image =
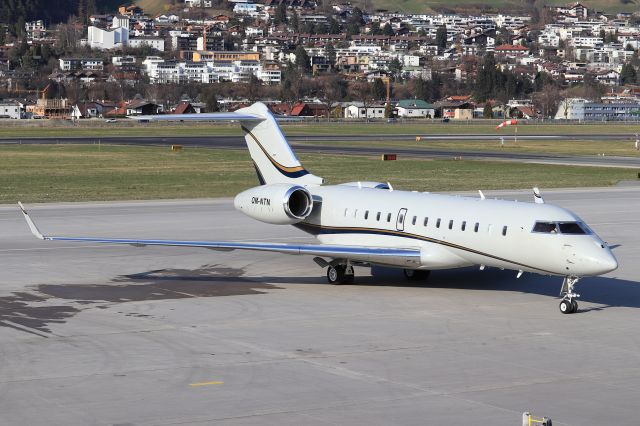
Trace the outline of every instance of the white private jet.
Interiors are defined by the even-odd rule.
[[[367,182],[354,182],[337,185],[323,185],[323,179],[308,172],[295,156],[275,119],[264,104],[258,103],[230,113],[146,116],[137,119],[148,121],[185,121],[234,120],[241,125],[261,185],[244,191],[235,197],[234,207],[253,218],[271,224],[289,224],[316,236],[321,244],[303,245],[268,243],[123,239],[42,235],[20,202],[20,207],[32,233],[41,240],[87,242],[115,244],[197,247],[215,250],[252,250],[315,256],[314,261],[322,267],[327,267],[327,278],[331,284],[350,283],[354,278],[353,265],[381,265],[403,268],[407,279],[426,279],[431,270],[474,266],[516,270],[518,279],[524,272],[563,276],[560,307],[561,313],[574,313],[578,308],[574,288],[581,277],[601,275],[616,269],[618,264],[609,247],[575,214],[561,207],[545,204],[538,191],[534,188],[534,203],[485,199],[481,192],[478,198],[394,190],[389,183]]]

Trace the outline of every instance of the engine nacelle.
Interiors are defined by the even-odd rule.
[[[309,191],[302,186],[289,184],[271,184],[252,188],[242,192],[235,197],[234,202],[235,208],[253,218],[271,224],[295,224],[307,218],[311,213],[313,205],[312,197]]]

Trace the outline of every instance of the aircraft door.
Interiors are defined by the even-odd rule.
[[[399,232],[404,230],[404,223],[406,219],[407,213],[407,208],[403,208],[399,210],[397,218],[396,228]]]

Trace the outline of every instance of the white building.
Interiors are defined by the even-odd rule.
[[[93,49],[105,50],[114,49],[120,49],[127,45],[129,38],[129,29],[121,27],[109,30],[102,29],[94,26],[88,26],[88,32],[87,45]]]
[[[211,8],[212,6],[212,0],[184,0],[185,5],[189,7],[200,7]]]
[[[69,71],[82,69],[85,70],[89,70],[102,71],[104,67],[102,59],[88,58],[59,58],[59,67],[61,71]]]
[[[365,106],[362,102],[356,102],[348,105],[344,110],[344,118],[384,118],[385,114],[385,106],[381,104],[379,105],[369,105]]]
[[[21,119],[22,117],[22,109],[20,103],[13,101],[0,101],[0,118]]]
[[[159,37],[138,37],[134,38],[130,38],[128,41],[128,46],[132,48],[140,48],[144,46],[148,46],[159,51],[163,52],[165,47],[164,44],[164,39]]]
[[[112,29],[121,28],[126,28],[128,31],[130,28],[130,19],[128,16],[122,15],[117,15],[113,17],[112,24]]]
[[[166,61],[156,57],[148,57],[143,64],[151,82],[156,84],[197,82],[207,84],[222,81],[229,81],[237,83],[247,83],[253,74],[260,80],[267,84],[279,84],[281,80],[281,70],[276,64],[262,64],[257,61],[232,61],[210,62],[186,62]]]
[[[134,65],[136,62],[136,56],[127,55],[125,56],[113,56],[112,59],[112,64],[116,66],[130,65]]]

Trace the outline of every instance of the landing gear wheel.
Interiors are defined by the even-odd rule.
[[[559,305],[559,308],[562,314],[568,314],[572,313],[573,306],[570,300],[562,300]]]
[[[342,280],[344,273],[340,266],[341,265],[333,266],[330,265],[327,270],[327,279],[330,284],[337,284]]]
[[[327,278],[329,283],[335,285],[352,283],[354,280],[354,271],[352,265],[330,265],[327,270]]]
[[[573,291],[579,280],[579,277],[566,276],[563,282],[560,294],[562,298],[559,306],[560,310],[563,314],[570,314],[574,313],[578,311],[578,304],[577,299],[581,296]]]
[[[415,281],[426,280],[429,276],[431,271],[429,270],[404,269],[403,272],[406,279],[411,281]]]
[[[571,313],[576,313],[578,310],[578,302],[576,300],[572,300],[571,303]]]

